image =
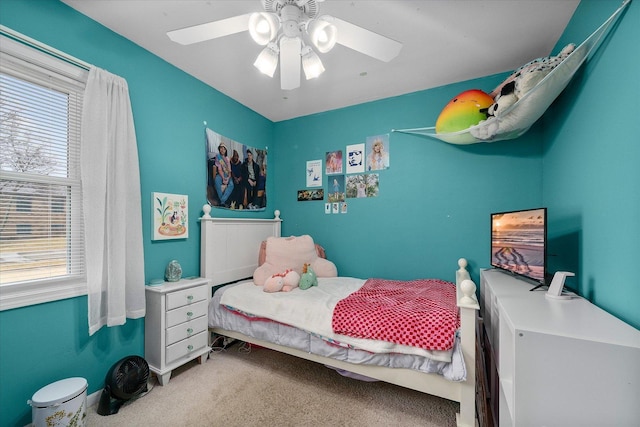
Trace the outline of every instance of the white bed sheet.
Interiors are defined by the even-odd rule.
[[[243,282],[231,289],[222,296],[221,303],[245,313],[287,324],[334,342],[375,353],[394,353],[411,354],[447,362],[451,361],[451,350],[445,351],[433,351],[413,346],[401,345],[386,341],[357,338],[334,333],[332,326],[332,313],[337,303],[362,287],[366,280],[357,278],[345,277],[318,278],[318,285],[305,290],[295,288],[289,292],[265,293],[261,286],[257,286],[251,281]]]
[[[405,354],[397,352],[371,352],[357,348],[341,346],[330,343],[331,337],[317,332],[305,330],[282,323],[282,320],[272,321],[256,321],[232,312],[223,306],[230,300],[236,305],[243,306],[242,302],[230,297],[226,294],[241,295],[249,288],[251,294],[251,288],[257,289],[264,298],[265,293],[260,288],[249,281],[222,287],[214,295],[209,304],[209,327],[215,327],[239,332],[248,336],[323,356],[356,364],[366,364],[398,368],[406,368],[423,372],[440,374],[450,381],[464,381],[466,377],[466,370],[461,350],[460,339],[456,336],[453,349],[447,355],[450,361],[435,359],[429,356],[414,354]],[[352,286],[359,282],[365,283],[360,279],[353,279]],[[330,332],[338,341],[342,342],[341,337]],[[269,320],[269,316],[259,316]],[[255,298],[261,299],[258,293]],[[309,290],[299,292],[309,292]],[[327,309],[325,305],[325,314]],[[238,309],[242,308],[233,306]]]

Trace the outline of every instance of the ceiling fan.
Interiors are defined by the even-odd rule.
[[[272,78],[280,61],[281,88],[286,91],[300,87],[301,63],[307,79],[316,78],[325,71],[324,67],[313,46],[321,53],[329,52],[337,43],[387,63],[398,55],[402,47],[401,43],[338,18],[327,15],[318,16],[318,3],[325,0],[261,0],[264,12],[251,13],[167,32],[168,37],[175,42],[186,45],[226,36],[248,30],[254,41],[264,47],[254,63],[255,68]]]

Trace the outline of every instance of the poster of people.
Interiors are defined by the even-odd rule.
[[[207,201],[213,207],[237,210],[263,211],[266,207],[267,151],[248,146],[221,135],[207,128],[205,132],[207,179]]]

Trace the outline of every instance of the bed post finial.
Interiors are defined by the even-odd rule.
[[[274,213],[274,219],[279,220],[280,218],[280,212],[279,210],[275,210]]]
[[[478,302],[471,296],[476,294],[476,285],[472,280],[466,279],[462,281],[460,286],[463,296],[460,300],[460,303],[465,304],[474,304]]]
[[[204,204],[202,208],[203,214],[202,218],[211,218],[210,214],[211,208],[212,207],[208,204]]]
[[[464,280],[471,279],[469,273],[466,268],[467,268],[468,263],[466,259],[461,257],[458,261],[459,268],[456,272],[455,276],[456,278],[456,282],[455,282],[458,287],[462,287],[461,286]]]

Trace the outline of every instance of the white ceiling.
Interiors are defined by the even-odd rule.
[[[408,93],[512,70],[537,57],[550,55],[580,0],[462,0],[392,1],[329,0],[318,3],[320,13],[335,16],[403,43],[401,53],[389,63],[382,62],[340,45],[320,56],[327,70],[316,80],[305,80],[303,74],[300,88],[288,91],[281,90],[278,69],[272,79],[258,72],[253,63],[262,48],[245,32],[186,46],[172,42],[166,35],[167,31],[263,10],[260,0],[60,0],[68,5],[274,122]]]

